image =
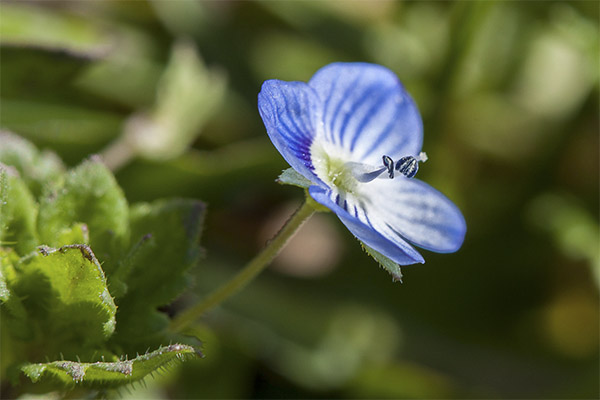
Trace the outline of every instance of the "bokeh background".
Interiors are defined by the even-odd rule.
[[[469,228],[463,248],[456,254],[440,255],[423,251],[427,264],[403,268],[404,283],[397,283],[369,257],[332,214],[316,214],[269,269],[241,293],[202,318],[197,327],[207,357],[171,368],[168,372],[121,391],[124,398],[599,398],[599,300],[600,268],[599,239],[599,3],[595,1],[549,2],[480,1],[436,2],[357,1],[4,1],[0,6],[1,126],[57,153],[71,166],[94,154],[102,154],[131,202],[174,196],[200,198],[209,205],[202,243],[207,253],[197,269],[195,289],[164,312],[175,313],[237,272],[264,244],[303,199],[302,190],[274,183],[286,164],[269,141],[257,111],[256,96],[265,79],[308,80],[317,69],[333,61],[365,61],[385,65],[398,75],[418,104],[424,119],[426,162],[418,176],[442,191],[462,209]]]

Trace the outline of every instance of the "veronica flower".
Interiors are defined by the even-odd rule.
[[[271,141],[293,169],[307,180],[308,193],[317,202],[334,212],[342,222],[364,245],[400,265],[424,263],[423,257],[411,244],[439,253],[455,252],[462,244],[466,230],[464,218],[456,206],[442,194],[425,183],[415,178],[419,163],[428,159],[422,151],[422,121],[416,105],[393,73],[382,66],[363,63],[333,63],[319,70],[308,83],[271,80],[265,81],[258,97],[259,110]]]

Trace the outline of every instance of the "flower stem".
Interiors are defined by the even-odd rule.
[[[184,311],[174,319],[170,325],[170,332],[180,332],[206,311],[219,304],[239,291],[261,272],[265,269],[306,220],[316,211],[310,201],[305,201],[261,252],[230,280],[205,297],[201,302]]]

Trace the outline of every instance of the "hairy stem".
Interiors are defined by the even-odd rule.
[[[209,309],[217,305],[238,292],[270,264],[270,263],[305,221],[316,211],[311,202],[305,201],[302,206],[298,209],[277,234],[258,255],[230,280],[205,297],[202,301],[183,312],[172,321],[169,329],[173,332],[179,332],[186,328],[191,323]]]

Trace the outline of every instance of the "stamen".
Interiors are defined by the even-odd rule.
[[[352,175],[358,182],[365,183],[372,181],[380,176],[384,172],[389,169],[386,167],[377,167],[370,165],[354,162],[347,162],[344,166],[350,171]]]
[[[386,155],[382,156],[383,161],[383,165],[387,168],[389,177],[391,179],[395,178],[394,177],[394,162],[392,158]]]
[[[415,157],[411,156],[406,156],[401,158],[401,159],[397,161],[395,169],[401,173],[407,178],[411,178],[415,176],[418,170],[418,161]]]
[[[394,169],[402,174],[407,178],[413,178],[416,174],[418,170],[418,163],[427,161],[428,158],[426,152],[420,152],[419,156],[407,156],[403,157],[397,161],[394,168],[394,162],[389,156],[385,155],[382,157],[384,166],[388,171],[389,176],[392,180],[394,177]]]

